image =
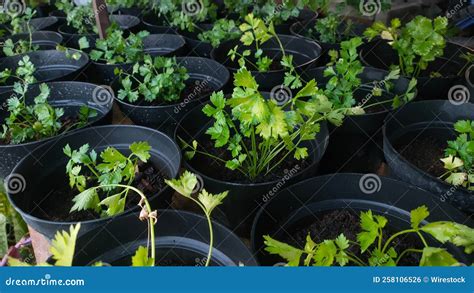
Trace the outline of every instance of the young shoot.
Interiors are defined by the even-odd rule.
[[[391,99],[373,103],[372,98],[381,96],[384,90],[389,93],[393,90],[393,82],[400,78],[400,70],[397,68],[393,69],[381,80],[366,83],[362,83],[360,76],[363,72],[364,68],[360,62],[357,49],[362,43],[362,38],[356,37],[347,41],[341,42],[341,48],[339,52],[332,50],[329,53],[331,60],[324,72],[324,76],[330,78],[325,86],[324,93],[335,106],[337,108],[341,107],[345,108],[354,106],[358,103],[354,97],[354,93],[357,89],[364,88],[370,88],[370,94],[359,104],[364,110],[377,105],[391,103],[394,109],[412,100],[415,96],[415,88],[418,81],[414,78],[411,79],[405,93],[401,95],[396,95]]]
[[[209,233],[210,237],[209,242],[209,247],[207,256],[205,266],[209,266],[211,260],[214,241],[214,236],[212,223],[211,216],[213,210],[223,202],[228,193],[228,190],[218,194],[213,194],[209,193],[204,189],[200,190],[196,200],[193,195],[193,191],[196,190],[196,186],[199,184],[196,175],[187,171],[185,171],[179,179],[166,180],[165,182],[177,192],[186,198],[194,202],[204,213],[208,223]]]
[[[423,16],[417,16],[402,28],[400,19],[396,18],[392,20],[390,26],[387,26],[381,22],[376,22],[363,33],[370,40],[378,36],[387,41],[390,46],[397,52],[399,57],[398,64],[403,75],[411,77],[418,77],[422,71],[426,70],[429,64],[439,57],[443,56],[446,43],[446,39],[448,20],[446,17],[438,17],[432,20]]]
[[[448,141],[448,146],[445,150],[445,158],[441,159],[444,165],[445,173],[440,176],[440,178],[455,186],[461,186],[471,191],[474,190],[474,121],[468,120],[459,120],[454,125],[454,129],[458,135],[454,141]]]
[[[26,54],[19,62],[15,73],[8,69],[0,73],[0,80],[14,79],[13,93],[7,101],[7,110],[9,115],[5,120],[2,126],[1,138],[4,143],[13,144],[17,144],[49,138],[68,131],[71,129],[84,127],[88,123],[89,119],[96,116],[97,112],[83,105],[80,109],[76,120],[65,124],[63,108],[55,108],[48,103],[48,98],[50,95],[50,90],[47,84],[39,84],[40,93],[34,98],[27,98],[28,89],[30,85],[36,81],[34,74],[36,69]]]
[[[231,170],[235,170],[251,180],[255,180],[259,175],[267,175],[286,160],[292,157],[299,161],[308,158],[308,149],[302,145],[306,141],[314,141],[320,130],[320,123],[326,120],[340,126],[345,115],[361,113],[361,108],[355,107],[334,109],[334,106],[322,92],[318,89],[314,80],[310,81],[293,97],[283,104],[277,102],[273,99],[267,99],[259,92],[257,82],[247,69],[241,68],[234,76],[234,90],[230,98],[225,98],[223,92],[214,92],[210,98],[211,102],[201,110],[215,122],[206,132],[214,143],[215,148],[227,150],[228,158],[219,157],[205,151],[199,146],[197,140],[190,143],[181,140],[186,150],[186,158],[191,159],[197,154],[207,156]]]
[[[103,217],[113,216],[124,212],[126,203],[130,190],[136,191],[136,188],[126,187],[131,186],[135,179],[139,162],[147,162],[150,157],[151,146],[146,142],[135,142],[129,146],[131,154],[127,156],[123,154],[113,147],[109,147],[100,153],[99,158],[94,150],[90,150],[88,143],[74,151],[68,144],[64,148],[64,152],[69,158],[66,168],[66,172],[69,177],[69,184],[72,189],[81,192],[73,198],[73,205],[70,212],[86,210],[92,210],[98,213]],[[103,190],[106,194],[99,194],[97,190]]]
[[[288,266],[332,266],[336,265],[343,266],[349,265],[356,266],[398,266],[401,260],[409,254],[421,254],[419,266],[457,266],[462,265],[444,248],[429,246],[426,235],[430,235],[441,244],[450,243],[459,247],[464,247],[465,253],[470,254],[474,251],[474,229],[458,223],[445,221],[432,222],[425,225],[420,225],[430,215],[426,206],[421,206],[411,211],[411,228],[390,235],[384,230],[388,225],[388,219],[380,215],[374,215],[371,210],[360,213],[360,224],[361,230],[357,235],[356,239],[348,239],[342,232],[337,238],[325,240],[319,243],[314,242],[310,235],[307,236],[304,248],[297,248],[285,243],[275,240],[268,235],[264,236],[265,249],[268,253],[278,255],[286,261]],[[399,252],[394,245],[394,240],[409,235],[416,235],[422,243],[424,247],[411,247]]]
[[[177,63],[176,58],[160,57],[153,57],[146,55],[143,62],[135,64],[131,73],[121,71],[117,71],[116,74],[119,74],[121,79],[121,88],[118,92],[118,98],[121,100],[126,100],[131,103],[142,101],[152,103],[159,99],[163,102],[172,102],[179,101],[181,97],[181,93],[186,86],[185,82],[189,77],[186,68]]]

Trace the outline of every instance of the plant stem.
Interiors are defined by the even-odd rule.
[[[399,262],[401,260],[404,255],[410,252],[422,253],[423,251],[424,250],[416,249],[409,248],[405,250],[404,250],[399,256],[396,261],[397,266]]]

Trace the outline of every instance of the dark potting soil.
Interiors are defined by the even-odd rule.
[[[204,155],[197,154],[189,163],[201,172],[213,178],[228,182],[248,184],[249,183],[255,183],[268,182],[281,179],[287,174],[289,170],[295,169],[301,171],[310,166],[311,162],[308,160],[296,160],[291,155],[270,173],[266,175],[263,174],[259,176],[252,181],[236,170],[231,170],[225,167],[223,163],[214,159]],[[198,139],[198,145],[203,150],[226,161],[231,159],[231,156],[229,152],[226,148],[215,148],[213,142],[207,139],[202,139]],[[278,155],[272,162],[278,162],[282,157],[282,155]]]
[[[165,101],[161,100],[159,95],[156,100],[152,102],[148,102],[141,99],[134,103],[134,105],[145,106],[159,106],[174,105],[186,100],[191,101],[196,100],[209,95],[216,90],[207,82],[205,81],[194,81],[186,85],[186,87],[182,91],[180,95],[180,101]]]
[[[315,243],[319,243],[325,240],[337,238],[341,233],[345,235],[348,240],[357,241],[357,234],[361,231],[360,224],[360,219],[359,215],[352,211],[346,210],[333,210],[325,213],[319,217],[319,219],[309,224],[303,223],[295,227],[292,236],[287,238],[285,242],[296,247],[304,248],[308,233]],[[422,242],[417,238],[411,235],[402,235],[391,242],[391,246],[397,251],[398,255],[408,248],[419,248],[423,247]],[[407,253],[401,260],[399,266],[418,266],[421,255],[414,253]],[[368,263],[367,251],[365,256],[360,256],[360,246],[351,245],[349,248],[350,251]],[[395,231],[386,225],[383,238],[385,242],[391,235],[399,231]],[[350,262],[349,265],[355,265]]]
[[[400,141],[394,144],[394,148],[407,160],[415,166],[433,176],[438,177],[444,173],[443,163],[439,160],[444,157],[444,151],[448,143],[440,138],[428,135],[422,135],[412,140],[408,141],[406,140]]]
[[[96,219],[100,218],[100,214],[96,213],[95,211],[89,210],[69,213],[70,210],[73,205],[72,199],[78,194],[77,190],[72,190],[68,186],[61,189],[56,190],[48,196],[39,204],[39,208],[35,208],[31,213],[34,216],[43,219],[60,222],[73,221],[83,221]],[[164,179],[166,179],[163,174],[150,163],[140,163],[138,167],[139,171],[135,175],[135,179],[131,185],[142,191],[146,196],[151,196],[157,193],[165,187]],[[140,202],[140,197],[137,193],[130,191],[126,199],[125,210],[135,207]],[[99,192],[99,196],[103,199],[105,194]],[[64,181],[67,182],[68,180],[65,176]]]

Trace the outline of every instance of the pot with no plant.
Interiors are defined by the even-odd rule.
[[[48,31],[35,31],[37,32],[16,34],[15,35],[3,38],[0,38],[0,41],[3,45],[2,51],[0,53],[0,57],[8,57],[28,53],[33,51],[44,50],[54,50],[62,41],[62,37],[59,33]]]
[[[111,113],[113,98],[110,92],[108,100],[97,96],[97,86],[92,84],[77,82],[54,82],[31,85],[35,80],[33,76],[34,68],[27,58],[23,58],[24,65],[17,70],[16,75],[17,81],[14,86],[14,91],[0,94],[2,106],[0,113],[0,120],[2,124],[2,131],[0,139],[0,178],[6,178],[17,163],[25,156],[35,148],[48,142],[54,141],[62,134],[92,125],[97,125],[111,122]]]
[[[267,25],[264,21],[250,14],[245,17],[245,22],[238,27],[242,33],[240,40],[234,40],[223,42],[216,48],[212,50],[211,57],[215,60],[226,66],[230,71],[234,73],[240,68],[244,66],[251,71],[253,75],[259,84],[261,89],[269,91],[280,85],[286,80],[305,69],[315,62],[320,57],[321,47],[316,43],[308,40],[286,35],[277,35],[272,21]],[[298,81],[293,80],[296,84],[297,85]]]
[[[88,68],[88,76],[98,84],[111,85],[117,78],[116,71],[130,72],[135,64],[143,60],[145,54],[158,55],[173,55],[181,52],[185,44],[183,38],[177,35],[151,35],[146,31],[142,31],[136,34],[131,33],[126,37],[124,37],[124,32],[119,29],[114,23],[107,30],[107,39],[95,39],[95,45],[90,44],[86,37],[82,37],[79,41],[79,49],[88,51],[89,56],[92,61],[93,66]]]
[[[371,40],[377,37],[381,38],[367,44],[360,52],[361,59],[366,65],[379,68],[386,69],[393,65],[400,66],[402,76],[415,77],[418,81],[418,98],[423,99],[445,99],[448,95],[449,91],[464,75],[467,68],[472,64],[474,57],[472,50],[446,41],[448,20],[444,17],[438,17],[433,20],[421,16],[417,16],[403,27],[399,19],[394,19],[388,27],[381,23],[377,22],[363,33]]]
[[[95,21],[95,15],[91,4],[89,5],[83,5],[77,6],[72,2],[68,0],[62,0],[55,3],[58,9],[64,12],[67,17],[67,23],[62,25],[58,28],[58,32],[64,37],[64,46],[79,49],[79,41],[83,36],[87,39],[89,43],[94,43],[97,38],[98,40],[98,33]],[[115,23],[123,30],[127,33],[132,32],[137,28],[141,21],[137,17],[129,15],[110,15],[109,18],[111,23]]]
[[[37,51],[9,57],[0,58],[0,93],[2,93],[14,90],[14,84],[21,80],[22,75],[33,74],[28,83],[32,84],[36,83],[63,80],[74,80],[81,75],[82,69],[88,64],[89,60],[86,54],[78,51],[66,49],[65,51],[51,50]]]
[[[232,228],[242,234],[246,233],[257,208],[269,195],[274,193],[285,185],[296,182],[314,174],[327,145],[328,137],[325,121],[327,120],[340,125],[344,116],[357,110],[352,108],[334,109],[332,103],[319,91],[314,80],[304,85],[301,83],[296,96],[282,99],[272,94],[260,92],[258,83],[248,70],[243,68],[234,75],[234,89],[231,97],[225,97],[222,91],[213,93],[208,104],[196,107],[179,122],[176,132],[176,140],[182,145],[187,159],[186,163],[187,168],[198,174],[210,191],[229,190],[229,196],[223,206],[224,211]]]
[[[120,84],[116,85],[117,101],[121,111],[136,124],[159,129],[172,135],[178,121],[195,106],[199,105],[215,91],[220,91],[229,81],[229,72],[225,67],[211,59],[196,57],[181,57],[177,58],[163,57],[153,57],[146,55],[143,63],[134,65],[130,73],[120,72]]]
[[[15,193],[9,190],[8,195],[11,202],[30,227],[51,239],[57,231],[64,230],[70,225],[81,221],[81,234],[103,225],[118,216],[137,211],[141,193],[145,193],[148,201],[156,208],[167,208],[171,198],[171,192],[163,180],[175,178],[178,173],[181,157],[178,146],[168,137],[161,132],[138,126],[123,126],[115,125],[89,128],[60,137],[54,144],[47,144],[36,149],[23,159],[12,173],[22,177],[25,184],[23,189]],[[37,171],[38,167],[42,169],[41,176]],[[54,180],[47,180],[47,178],[57,178]]]
[[[261,265],[318,266],[450,266],[469,265],[473,262],[474,224],[469,218],[448,204],[435,201],[429,193],[396,180],[371,174],[332,174],[303,181],[284,190],[276,195],[261,208],[253,225],[251,243]]]
[[[340,127],[329,126],[331,135],[328,149],[325,154],[321,163],[321,169],[323,173],[347,172],[376,172],[384,160],[382,148],[382,128],[383,122],[388,112],[401,106],[414,99],[416,90],[416,79],[408,80],[400,76],[400,69],[394,68],[391,72],[369,67],[363,67],[358,57],[357,49],[362,43],[361,38],[357,37],[341,43],[341,51],[330,51],[331,61],[327,66],[308,70],[304,74],[307,79],[315,79],[319,86],[323,88],[325,94],[336,107],[359,106],[363,114],[348,116]]]
[[[474,144],[473,140],[474,130],[474,105],[470,103],[457,104],[452,101],[421,101],[407,105],[399,111],[387,117],[384,129],[384,153],[393,175],[407,182],[431,192],[436,200],[449,202],[458,208],[468,213],[474,213],[473,172]]]

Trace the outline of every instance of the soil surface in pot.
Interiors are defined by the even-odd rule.
[[[447,146],[447,142],[432,135],[421,135],[412,140],[407,140],[407,139],[398,141],[394,144],[394,148],[407,160],[414,165],[425,172],[435,177],[441,176],[445,171],[442,163],[440,159],[444,158],[444,151]]]
[[[286,242],[296,247],[303,249],[305,245],[308,233],[317,244],[325,240],[337,238],[342,232],[350,241],[357,241],[357,233],[361,232],[360,223],[360,219],[359,215],[352,211],[348,210],[333,210],[325,213],[320,216],[318,220],[311,223],[302,223],[292,229],[295,232],[291,233],[293,237],[287,237]],[[420,240],[412,235],[402,235],[391,242],[391,246],[396,250],[398,254],[408,248],[422,248],[423,244]],[[402,259],[399,264],[401,266],[418,266],[422,254],[407,253]],[[368,262],[367,255],[360,257],[360,247],[352,245],[349,250],[363,260]],[[395,231],[388,226],[385,227],[383,238],[385,242],[391,235],[399,231]],[[349,265],[355,265],[350,263]]]
[[[92,220],[100,218],[101,215],[92,210],[69,212],[73,204],[72,199],[78,194],[77,190],[73,190],[68,186],[59,189],[49,195],[39,204],[39,208],[34,208],[31,214],[39,218],[47,220],[60,222],[75,221],[81,221]],[[131,185],[144,192],[148,197],[155,194],[167,186],[164,182],[165,176],[150,163],[140,163],[138,167],[139,171],[135,175],[136,177],[134,181]],[[125,210],[135,207],[140,202],[140,197],[137,193],[130,191],[126,199]],[[99,192],[99,196],[103,199],[103,193]],[[67,182],[68,180],[65,176],[63,181]]]
[[[59,134],[63,133],[67,131],[75,128],[74,125],[76,125],[79,121],[79,117],[71,117],[67,116],[69,117],[62,117],[61,120],[61,124],[62,126],[58,133]],[[0,145],[9,145],[11,141],[11,140],[10,136],[5,139],[0,139]],[[40,140],[40,138],[23,142],[27,143]],[[41,138],[42,139],[47,139],[45,138]]]
[[[134,103],[131,104],[141,106],[162,106],[173,105],[178,104],[188,99],[191,101],[211,94],[215,90],[208,82],[204,81],[192,81],[194,82],[187,83],[185,88],[181,91],[180,98],[178,101],[164,101],[159,98],[152,102],[148,102],[142,99],[140,99]]]
[[[290,156],[271,172],[267,175],[263,174],[252,180],[244,176],[243,174],[236,170],[231,170],[225,167],[224,163],[216,161],[216,160],[208,156],[197,154],[189,163],[203,173],[211,177],[222,181],[245,184],[269,182],[283,178],[291,170],[295,169],[301,171],[310,166],[312,164],[308,159],[304,160],[297,160]],[[214,156],[227,161],[232,159],[230,152],[225,148],[215,148],[214,143],[210,140],[202,137],[196,141],[198,141],[198,148]],[[277,162],[284,156],[280,153],[272,162]],[[250,142],[246,143],[250,149]],[[273,163],[269,165],[273,167]]]

